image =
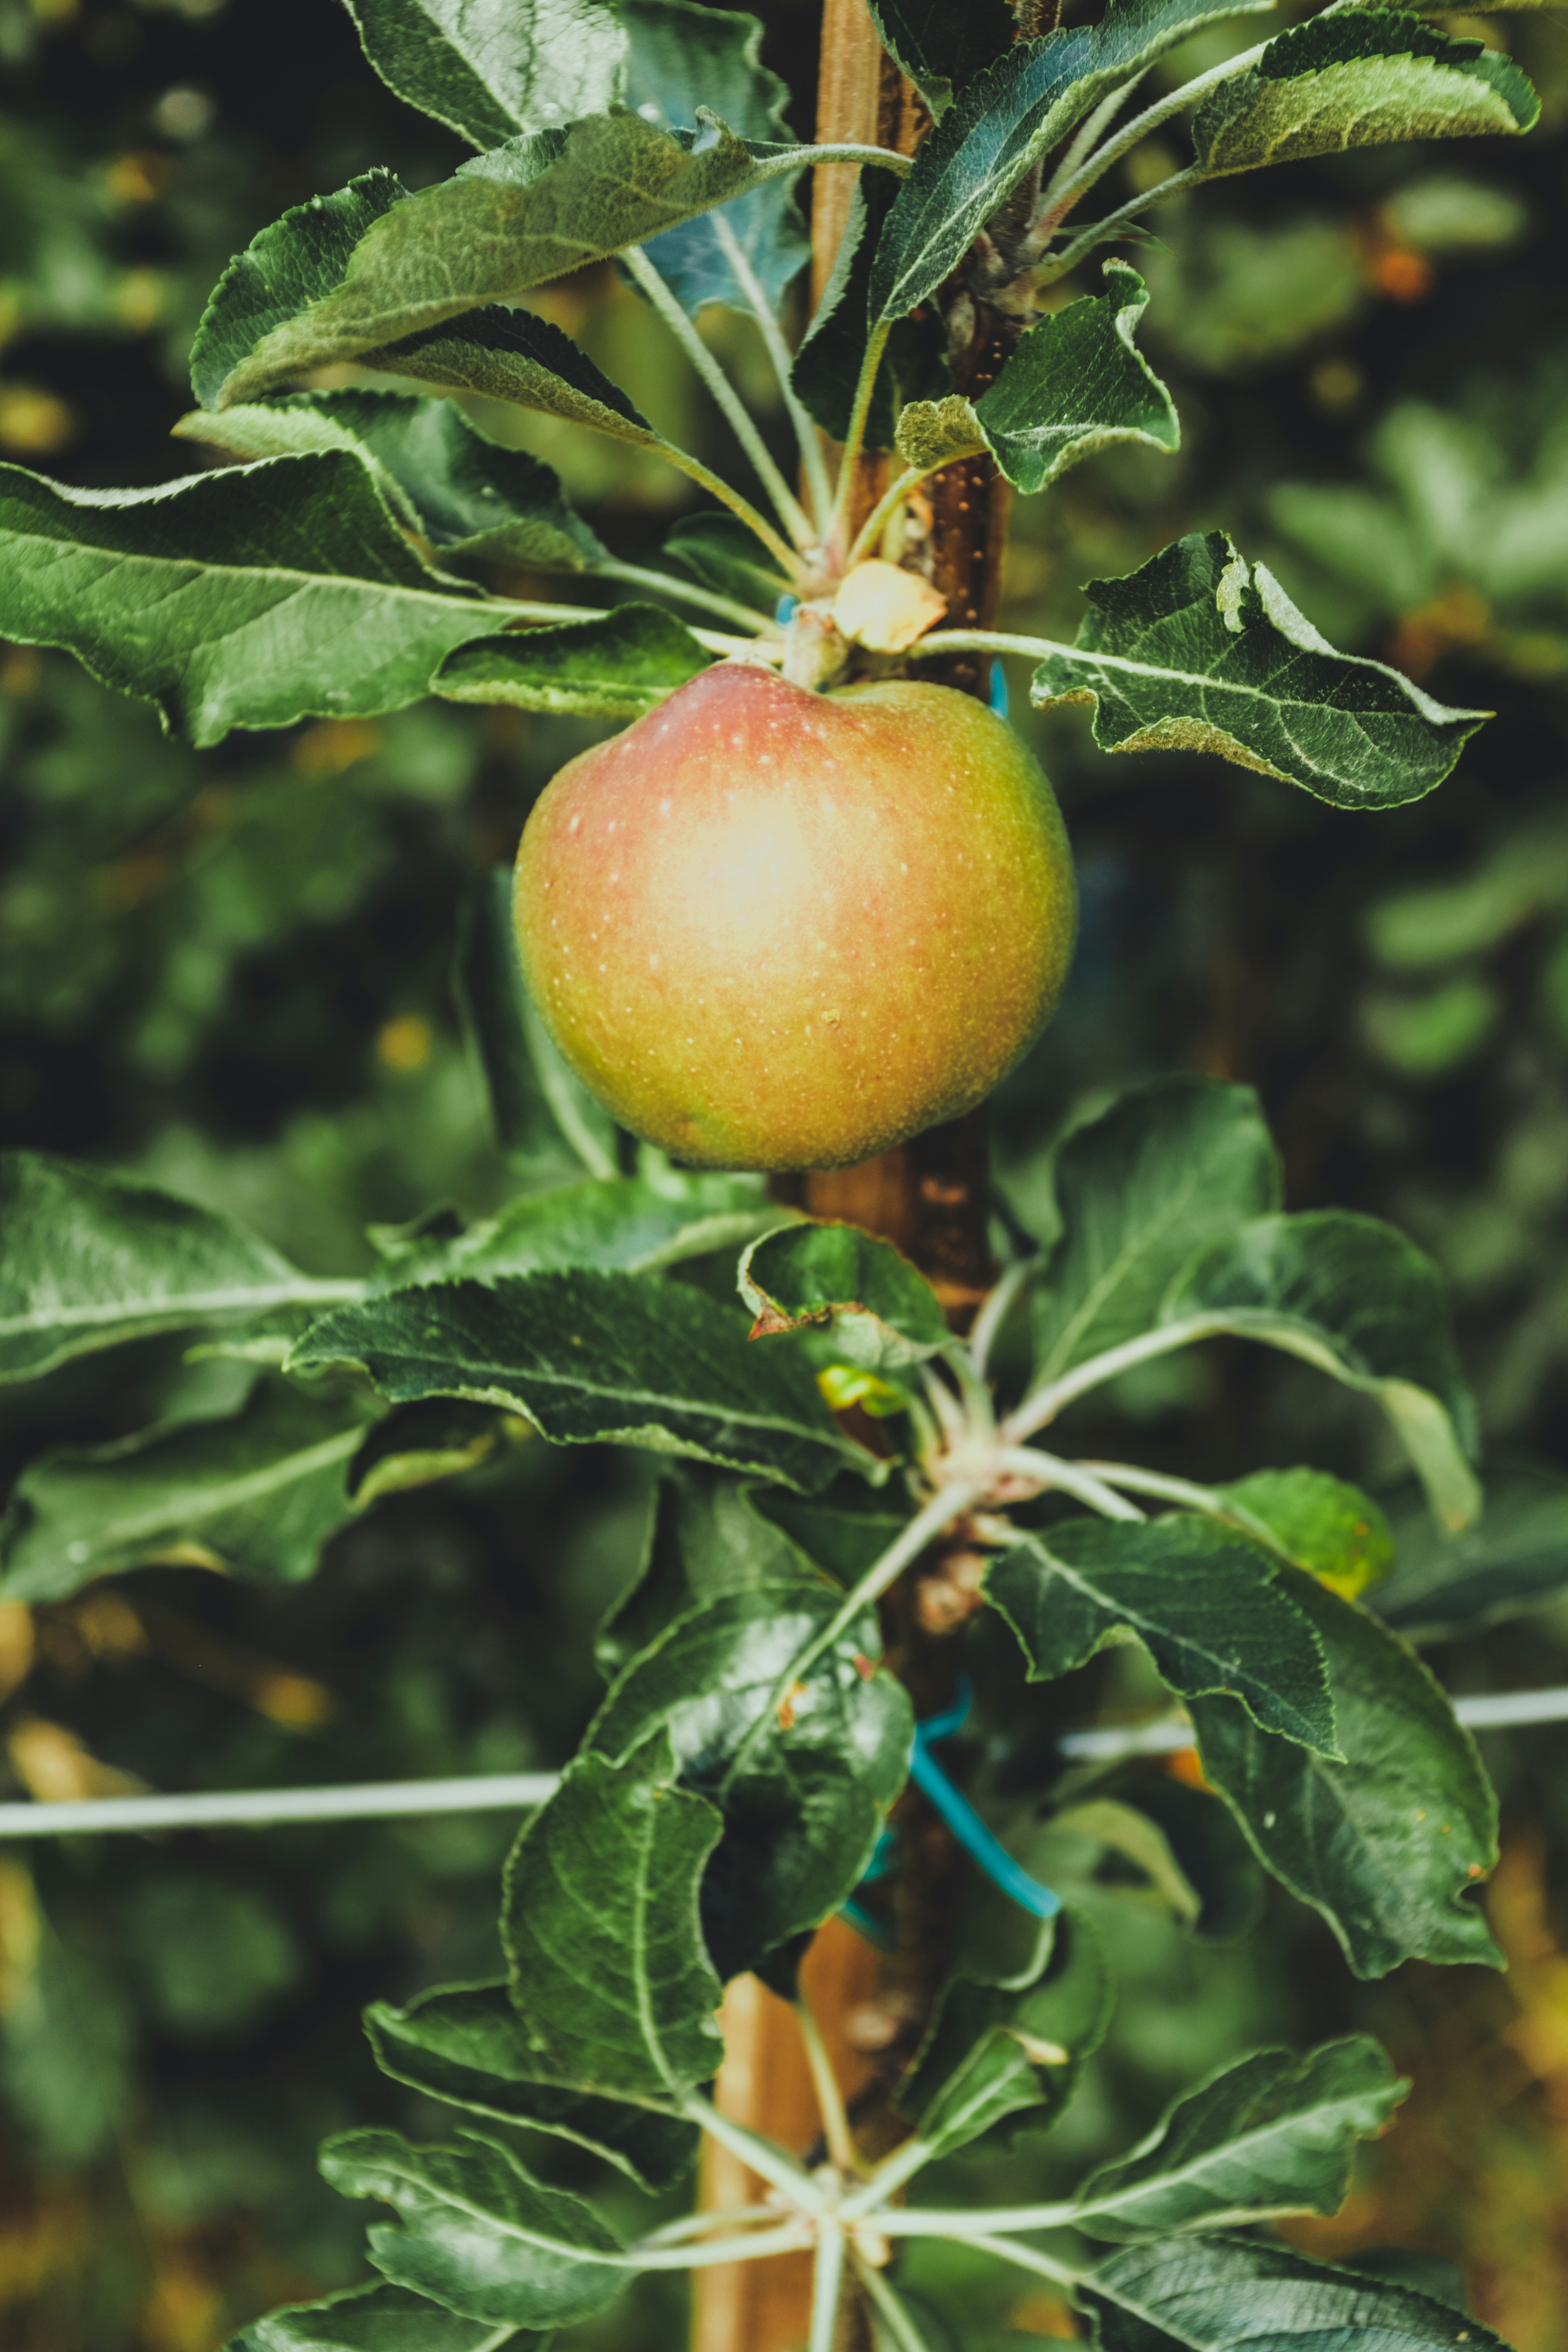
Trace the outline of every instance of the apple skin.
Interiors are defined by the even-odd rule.
[[[890,679],[820,695],[738,661],[710,667],[616,737],[571,761],[530,814],[517,858],[515,912],[522,964],[534,1002],[569,1065],[623,1125],[689,1166],[778,1171],[848,1166],[978,1104],[1039,1034],[1061,991],[1075,940],[1076,890],[1065,828],[1044,772],[1007,725],[974,698],[932,684]]]

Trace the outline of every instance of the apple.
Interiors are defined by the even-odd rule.
[[[690,1166],[772,1171],[847,1166],[979,1103],[1037,1037],[1056,1003],[1074,946],[1076,892],[1066,832],[1047,777],[1015,732],[973,698],[929,683],[889,679],[814,693],[748,661],[712,667],[618,735],[568,762],[531,812],[519,850],[514,906],[522,964],[535,1003],[569,1065],[622,1124]]]

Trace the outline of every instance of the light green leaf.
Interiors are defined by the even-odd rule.
[[[67,489],[13,467],[0,467],[0,633],[20,643],[64,646],[102,683],[155,704],[165,724],[201,746],[218,742],[232,727],[272,728],[309,716],[365,717],[400,709],[427,693],[446,655],[489,633],[519,608],[494,604],[426,569],[400,532],[365,466],[345,450],[331,450],[205,474],[151,490],[104,492]]]
[[[97,1578],[149,1564],[199,1566],[272,1583],[298,1583],[314,1574],[322,1544],[353,1515],[345,1475],[371,1418],[363,1402],[312,1400],[279,1382],[267,1382],[234,1419],[154,1429],[102,1447],[56,1450],[27,1466],[13,1490],[4,1528],[2,1597],[36,1602],[60,1601]]]
[[[953,6],[949,0],[870,0],[872,17],[883,45],[906,77],[917,86],[934,117],[939,119],[960,89],[1012,45],[1017,35],[1017,20],[1003,0],[974,0],[973,5]]]
[[[1392,1422],[1428,1493],[1435,1513],[1452,1529],[1467,1524],[1480,1510],[1480,1490],[1467,1459],[1476,1449],[1474,1408],[1460,1370],[1445,1278],[1436,1265],[1392,1225],[1352,1213],[1328,1211],[1258,1219],[1235,1238],[1202,1254],[1173,1285],[1159,1311],[1162,1324],[1194,1323],[1279,1347],[1377,1401]]]
[[[747,1248],[741,1260],[738,1277],[740,1294],[756,1318],[752,1340],[806,1330],[821,1331],[835,1358],[879,1374],[905,1372],[948,1347],[952,1339],[939,1298],[923,1276],[889,1244],[842,1222],[808,1222],[777,1228]]]
[[[364,2025],[378,2063],[394,2079],[431,2096],[483,2115],[573,2141],[616,2167],[650,2193],[669,2187],[688,2172],[698,2150],[697,2126],[647,2104],[602,2097],[550,2078],[501,1980],[434,1989],[418,1996],[403,2010],[377,2001],[364,2011]]]
[[[1364,145],[1451,136],[1523,132],[1540,115],[1540,100],[1523,73],[1506,57],[1476,41],[1448,39],[1407,13],[1369,8],[1333,8],[1279,35],[1251,69],[1223,83],[1205,100],[1193,123],[1194,146],[1204,176],[1208,178]]]
[[[524,1828],[508,1863],[501,1927],[510,1962],[511,1996],[542,2057],[566,2079],[614,2098],[680,2099],[716,2073],[724,2051],[715,2018],[722,1988],[701,1945],[697,1895],[705,1865],[723,1830],[717,1808],[676,1786],[677,1763],[668,1737],[655,1734],[619,1765],[590,1750],[577,1755],[556,1793]]]
[[[74,1357],[156,1333],[252,1321],[277,1308],[355,1294],[359,1286],[312,1282],[235,1220],[144,1184],[41,1153],[0,1153],[0,1381],[33,1379]]]
[[[1387,808],[1421,797],[1448,775],[1465,742],[1489,713],[1443,707],[1398,673],[1373,660],[1340,654],[1310,626],[1264,566],[1248,567],[1225,533],[1190,534],[1123,579],[1088,583],[1089,606],[1074,651],[1049,654],[1036,672],[1030,693],[1037,708],[1079,702],[1095,706],[1094,739],[1102,751],[1204,751],[1299,786],[1341,808]]]
[[[659,448],[659,437],[627,396],[557,327],[524,310],[486,303],[441,323],[361,354],[363,363],[457,392],[508,402],[584,425],[641,449]]]
[[[1454,1536],[1438,1529],[1426,1511],[1403,1513],[1397,1525],[1397,1564],[1394,1575],[1370,1597],[1377,1614],[1405,1637],[1416,1643],[1454,1638],[1556,1603],[1568,1583],[1568,1476],[1545,1464],[1520,1465],[1488,1473],[1484,1513],[1475,1524]]]
[[[894,1675],[875,1671],[882,1649],[874,1610],[868,1610],[792,1683],[790,1665],[826,1629],[842,1596],[797,1561],[783,1579],[716,1594],[680,1617],[626,1666],[588,1732],[591,1749],[619,1762],[632,1760],[652,1732],[668,1734],[682,1780],[719,1807],[725,1832],[702,1877],[701,1915],[705,1946],[721,1979],[759,1967],[793,1937],[816,1927],[850,1895],[870,1861],[889,1809],[906,1781],[914,1719],[909,1696]]]
[[[1378,2135],[1407,2090],[1375,2042],[1358,2036],[1322,2046],[1301,2060],[1280,2049],[1258,2052],[1239,2060],[1176,2100],[1139,2148],[1092,2175],[1076,2197],[1077,2221],[1093,2236],[1138,2240],[1171,2231],[1218,2230],[1290,2212],[1335,2213],[1348,2192],[1356,2141]]]
[[[1327,1919],[1357,1976],[1375,1979],[1412,1956],[1436,1962],[1500,1964],[1482,1915],[1469,1897],[1496,1861],[1496,1803],[1471,1742],[1434,1679],[1397,1638],[1356,1607],[1289,1569],[1295,1604],[1316,1626],[1327,1656],[1342,1763],[1313,1754],[1258,1728],[1233,1697],[1199,1697],[1191,1706],[1205,1776],[1226,1797],[1264,1865]]]
[[[904,315],[930,298],[960,264],[979,233],[1027,173],[1116,87],[1131,79],[1173,45],[1217,18],[1258,12],[1272,0],[1113,0],[1100,22],[1016,45],[972,81],[923,142],[880,236],[869,290],[874,317],[886,321]]]
[[[350,2289],[315,2303],[287,2307],[256,2320],[231,2340],[226,2352],[499,2352],[495,2328],[488,2322],[464,2318],[405,2288],[385,2284]],[[514,2332],[503,2339],[506,2352],[546,2352],[547,2337],[531,2330]]]
[[[561,125],[605,110],[622,97],[628,43],[616,12],[598,0],[346,0],[371,65],[396,95],[484,150],[500,144],[517,132]]]
[[[1114,2004],[1114,1988],[1097,1937],[1087,1916],[1064,1908],[1048,1926],[1039,1963],[1022,1982],[997,1984],[955,1975],[943,1990],[927,2037],[894,2097],[933,2158],[950,2154],[1010,2117],[1041,2126],[1051,2122],[1068,2103],[1085,2063],[1105,2036]]]
[[[1137,442],[1170,454],[1180,446],[1180,426],[1171,395],[1133,344],[1132,333],[1149,299],[1142,278],[1123,261],[1104,264],[1102,293],[1072,302],[1028,329],[995,382],[975,404],[974,416],[1005,477],[1026,494],[1042,491],[1079,460],[1121,442]]]
[[[487,637],[465,646],[439,669],[432,689],[448,700],[505,705],[561,714],[640,717],[713,663],[713,656],[684,625],[656,606],[636,603],[622,605],[603,618]]]
[[[354,1506],[361,1510],[389,1494],[397,1494],[484,1466],[534,1434],[528,1423],[517,1415],[447,1399],[435,1399],[393,1410],[370,1429],[349,1467],[348,1488]]]
[[[617,1172],[616,1129],[605,1109],[567,1067],[531,1003],[521,967],[512,908],[512,875],[509,868],[496,868],[475,882],[462,906],[451,980],[472,1061],[486,1091],[494,1137],[513,1168],[530,1183],[545,1185],[586,1170],[592,1177],[607,1178]]]
[[[429,1240],[404,1253],[371,1281],[373,1294],[459,1279],[489,1280],[586,1265],[647,1274],[710,1253],[738,1248],[774,1224],[778,1213],[755,1178],[693,1175],[667,1187],[640,1178],[613,1177],[574,1183],[512,1201],[494,1217],[479,1222],[455,1238]]]
[[[409,195],[384,176],[321,204],[300,207],[267,231],[229,268],[209,304],[193,356],[193,383],[206,407],[257,397],[308,370],[385,352],[379,364],[403,364],[405,341],[485,304],[513,302],[532,288],[680,223],[809,163],[812,150],[774,146],[758,154],[715,119],[698,134],[671,132],[619,110],[513,140],[463,166],[451,179]]]
[[[376,478],[389,506],[447,561],[495,560],[576,573],[594,570],[608,557],[597,537],[569,505],[554,469],[523,451],[504,448],[489,440],[449,402],[400,394],[356,389],[295,394],[277,401],[233,406],[216,418],[200,410],[181,420],[174,432],[184,438],[210,442],[246,460],[343,447],[361,457]]]
[[[1299,1565],[1352,1600],[1386,1573],[1394,1557],[1394,1540],[1381,1507],[1358,1488],[1315,1468],[1258,1471],[1216,1490],[1268,1529],[1278,1545]]]
[[[566,2325],[603,2308],[628,2283],[620,2242],[584,2200],[535,2180],[509,2147],[465,2131],[460,2147],[416,2147],[391,2131],[360,2130],[342,2134],[323,2144],[320,2160],[322,2176],[344,2196],[374,2199],[395,2206],[403,2226],[377,2225],[367,2232],[372,2261],[393,2284],[431,2296],[466,2318],[537,2328]]]
[[[1319,2263],[1290,2248],[1253,2239],[1166,2240],[1121,2252],[1103,2263],[1076,2290],[1079,2302],[1091,2314],[1100,2352],[1349,2352],[1356,2346],[1378,2352],[1456,2352],[1461,2342],[1471,2352],[1510,2352],[1494,2332],[1424,2294]]]
[[[448,1394],[522,1412],[557,1443],[619,1442],[754,1472],[807,1490],[823,1486],[842,1466],[879,1466],[838,1431],[796,1350],[749,1349],[741,1315],[688,1284],[598,1270],[582,1269],[392,1293],[321,1318],[296,1345],[287,1368],[294,1371],[356,1365],[395,1402]]]
[[[1135,1634],[1145,1644],[1163,1681],[1184,1696],[1228,1692],[1250,1718],[1289,1741],[1331,1755],[1339,1753],[1322,1646],[1301,1611],[1296,1579],[1257,1543],[1206,1518],[1177,1514],[1144,1522],[1077,1518],[1025,1537],[985,1571],[984,1593],[1017,1633],[1034,1680],[1050,1679],[1077,1669],[1107,1644]]]
[[[973,404],[958,394],[947,394],[939,400],[910,402],[899,415],[894,439],[898,453],[910,467],[928,471],[984,452],[988,445]]]
[[[1063,1231],[1037,1296],[1035,1318],[1036,1385],[1056,1379],[1079,1362],[1140,1336],[1158,1319],[1162,1298],[1197,1249],[1229,1236],[1279,1203],[1280,1183],[1277,1154],[1252,1089],[1184,1074],[1128,1087],[1096,1119],[1072,1131],[1055,1156],[1055,1189]]]

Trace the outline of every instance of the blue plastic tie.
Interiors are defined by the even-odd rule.
[[[991,665],[989,678],[989,704],[992,710],[1005,721],[1009,717],[1009,698],[1006,674],[1000,659],[994,659]]]
[[[782,626],[787,625],[797,608],[799,599],[792,593],[786,592],[780,595],[775,607],[774,617],[775,623]]]

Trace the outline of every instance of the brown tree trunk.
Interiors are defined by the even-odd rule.
[[[830,1920],[813,1940],[801,1976],[847,2098],[865,2106],[868,2145],[890,2145],[900,2135],[876,2090],[891,2082],[922,2025],[948,1956],[942,1892],[953,1861],[951,1840],[912,1791],[895,1809],[904,1854],[898,1892],[899,1950],[883,1958],[840,1920]],[[985,1112],[981,1109],[858,1167],[787,1179],[779,1191],[816,1216],[844,1219],[894,1242],[931,1277],[956,1327],[964,1328],[989,1283]],[[795,2021],[788,2007],[751,1978],[731,1986],[721,2015],[727,2054],[715,2093],[723,2112],[802,2153],[816,2142],[820,2126]],[[911,153],[929,120],[919,98],[881,48],[864,0],[825,0],[816,141],[863,142]],[[934,478],[924,562],[957,626],[992,626],[998,591],[1006,487],[985,458]],[[695,2272],[694,2352],[799,2352],[809,2326],[810,2258],[797,2256]],[[911,1579],[883,1607],[889,1654],[922,1716],[942,1703],[952,1679],[944,1645],[921,1633]],[[854,167],[818,166],[813,197],[814,296],[826,283],[849,210]],[[959,390],[981,392],[1005,357],[1005,329],[983,312],[952,362]],[[702,2203],[711,2206],[753,2200],[761,2188],[736,2158],[710,2149],[704,2161]],[[872,451],[860,459],[852,514],[858,525],[885,488],[887,458]],[[984,664],[961,657],[931,671],[942,682],[984,695],[988,682]],[[869,2352],[867,2315],[847,2295],[837,2352]]]

